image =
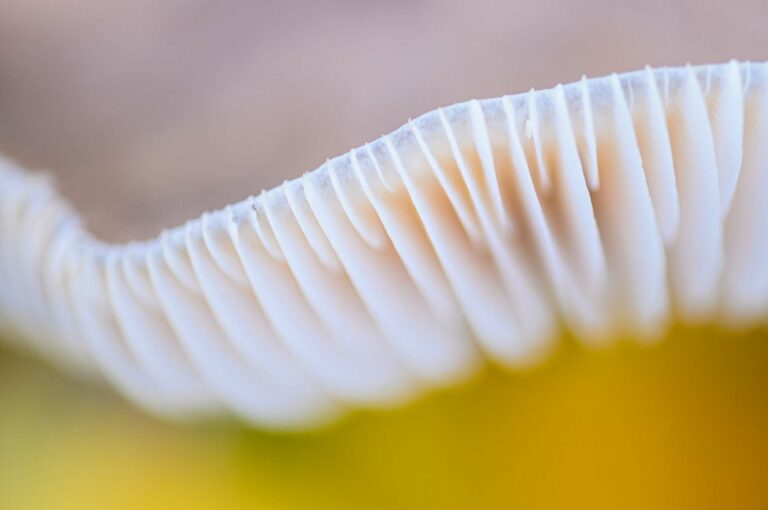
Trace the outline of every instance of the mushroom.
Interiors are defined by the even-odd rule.
[[[431,389],[465,381],[488,359],[512,368],[531,366],[546,355],[564,329],[589,345],[601,345],[624,334],[646,343],[659,338],[673,320],[693,324],[716,322],[741,329],[764,321],[768,310],[768,110],[768,65],[732,62],[712,66],[651,69],[581,81],[552,89],[459,104],[425,114],[392,133],[332,160],[304,176],[168,231],[150,241],[113,246],[95,239],[46,177],[25,171],[7,160],[0,161],[0,328],[20,343],[69,368],[106,377],[133,402],[159,415],[184,417],[227,411],[265,428],[304,429],[330,421],[346,408],[396,406]]]

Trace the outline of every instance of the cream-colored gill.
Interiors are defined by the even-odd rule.
[[[768,312],[768,69],[766,64],[732,62],[720,65],[643,70],[487,100],[474,100],[425,114],[389,135],[327,162],[313,172],[171,230],[152,240],[112,246],[94,239],[48,178],[0,160],[0,327],[10,339],[69,368],[103,376],[131,400],[153,412],[174,418],[228,412],[257,426],[281,429],[307,428],[329,421],[348,408],[393,406],[435,388],[467,380],[486,359],[511,367],[528,366],[546,354],[564,328],[586,344],[603,343],[621,334],[645,341],[659,337],[670,322],[714,322],[739,327],[765,322]]]

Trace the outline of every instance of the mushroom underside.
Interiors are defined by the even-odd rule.
[[[68,367],[105,377],[130,399],[154,413],[180,417],[228,411],[260,427],[288,429],[311,427],[331,420],[346,408],[391,406],[431,389],[470,378],[485,358],[509,367],[530,366],[547,354],[563,329],[589,345],[601,345],[621,335],[648,342],[662,335],[671,321],[720,324],[741,328],[764,322],[768,311],[768,94],[768,67],[764,64],[731,62],[712,66],[651,69],[581,81],[553,89],[460,104],[427,113],[391,134],[330,161],[311,173],[142,242],[114,246],[93,238],[47,177],[24,170],[9,161],[0,161],[0,327],[23,344]]]

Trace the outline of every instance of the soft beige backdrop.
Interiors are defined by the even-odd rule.
[[[98,234],[114,241],[147,236],[313,168],[328,158],[394,129],[409,117],[455,101],[514,92],[644,66],[768,58],[768,5],[765,0],[719,2],[710,0],[610,2],[606,1],[354,1],[154,0],[0,0],[0,150],[28,165],[49,168]],[[59,374],[31,358],[0,349],[0,509],[241,509],[610,508],[768,508],[768,334],[763,330],[740,335],[700,329],[676,330],[652,349],[625,342],[596,353],[566,341],[545,365],[526,373],[490,371],[469,386],[439,393],[397,412],[356,413],[329,430],[301,436],[265,434],[230,421],[186,425],[162,422],[121,401],[112,390]]]
[[[30,165],[44,167],[56,173],[64,191],[87,216],[90,226],[110,241],[155,235],[160,228],[174,226],[208,209],[220,207],[312,169],[326,159],[394,129],[410,117],[452,102],[516,92],[637,67],[725,61],[732,58],[761,60],[768,56],[768,6],[764,0],[730,1],[705,0],[612,2],[600,0],[432,1],[252,1],[150,0],[107,2],[99,0],[54,1],[0,0],[0,150]]]

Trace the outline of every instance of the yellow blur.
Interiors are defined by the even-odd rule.
[[[760,332],[738,335],[709,330],[679,330],[656,346],[644,347],[625,342],[601,351],[588,351],[566,341],[551,361],[527,374],[510,374],[491,368],[469,386],[437,394],[397,412],[356,414],[327,430],[305,435],[264,434],[230,422],[179,425],[160,422],[131,408],[105,389],[79,384],[30,359],[7,352],[0,353],[0,509],[193,509],[507,508],[768,508],[768,333]]]

